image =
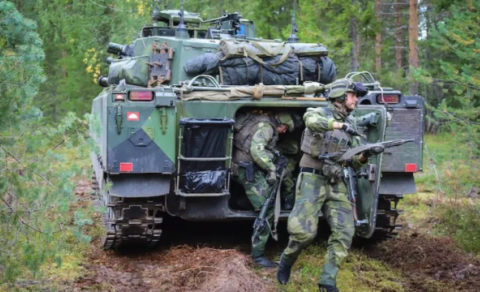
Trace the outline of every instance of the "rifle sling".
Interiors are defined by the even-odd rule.
[[[283,169],[280,178],[276,192],[274,211],[274,216],[273,229],[269,226],[271,232],[272,238],[276,241],[278,241],[277,226],[279,220],[281,208],[280,193],[281,195],[281,187],[283,179],[285,173],[285,169]],[[267,223],[268,225],[268,220]]]

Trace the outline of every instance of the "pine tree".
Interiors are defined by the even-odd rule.
[[[15,127],[22,120],[24,115],[38,115],[40,112],[25,111],[24,107],[29,104],[32,98],[37,94],[39,85],[45,80],[41,64],[44,59],[44,53],[42,49],[42,42],[36,31],[36,25],[33,21],[26,19],[16,10],[14,5],[10,2],[2,1],[0,4],[0,31],[2,32],[0,36],[0,90],[2,97],[0,100],[0,131],[10,127]]]
[[[12,291],[18,280],[42,279],[42,265],[49,264],[61,265],[62,257],[69,248],[67,241],[74,242],[75,237],[85,239],[79,226],[87,223],[80,210],[77,215],[76,226],[71,226],[70,206],[73,201],[73,189],[76,183],[72,178],[82,172],[75,164],[66,165],[64,157],[55,152],[62,146],[69,147],[86,155],[84,139],[87,123],[68,113],[64,120],[54,128],[43,126],[42,112],[31,105],[38,92],[40,84],[45,80],[42,68],[44,53],[35,22],[25,18],[17,11],[13,3],[0,0],[0,87],[0,229],[0,283],[7,283],[7,290]]]
[[[480,52],[480,0],[464,1],[440,5],[440,13],[451,16],[444,19],[429,30],[428,46],[434,55],[442,57],[433,59],[428,69],[422,68],[416,72],[417,79],[427,85],[433,84],[442,88],[444,97],[436,107],[430,107],[437,121],[441,121],[445,129],[452,129],[452,133],[456,133],[468,143],[476,156],[480,155],[480,73],[480,60],[478,56]]]

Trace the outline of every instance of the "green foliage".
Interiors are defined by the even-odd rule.
[[[375,33],[380,27],[378,22],[374,16],[374,10],[371,1],[344,1],[336,0],[328,1],[314,0],[308,3],[301,1],[297,17],[299,25],[299,31],[298,36],[302,42],[322,43],[326,45],[329,50],[329,55],[334,61],[339,72],[339,76],[343,76],[350,71],[351,65],[350,55],[353,44],[350,34],[350,18],[356,18],[358,22],[358,32],[362,41],[359,59],[362,70],[370,70],[374,67],[365,59],[371,56],[374,49],[373,39],[375,38]]]
[[[413,73],[415,78],[427,86],[434,84],[442,89],[442,93],[446,98],[434,101],[429,109],[434,112],[434,119],[447,129],[457,133],[462,132],[466,134],[462,142],[470,144],[475,155],[480,155],[480,106],[480,60],[477,56],[480,52],[480,0],[475,0],[451,2],[447,7],[444,2],[440,7],[444,9],[444,12],[455,16],[444,19],[432,28],[428,39],[426,43],[439,57],[429,64],[432,68],[423,68]]]
[[[0,53],[0,90],[2,97],[0,101],[0,235],[0,277],[1,289],[15,290],[19,280],[31,280],[42,279],[44,273],[42,267],[54,262],[61,265],[63,253],[72,249],[72,234],[81,234],[85,224],[91,223],[84,214],[71,226],[71,211],[76,183],[75,177],[82,175],[82,169],[66,160],[64,156],[58,153],[59,149],[68,149],[80,153],[85,153],[87,122],[69,113],[54,127],[43,126],[42,113],[32,106],[32,100],[38,92],[40,84],[45,80],[41,64],[44,58],[42,43],[36,31],[36,24],[32,21],[24,18],[10,2],[0,1],[0,31],[2,31]]]
[[[26,19],[17,11],[12,3],[5,1],[0,1],[0,47],[0,90],[2,97],[0,100],[0,131],[4,130],[8,127],[15,127],[21,119],[27,116],[37,117],[42,114],[38,111],[33,109],[21,112],[18,110],[25,107],[29,102],[38,92],[38,87],[45,79],[41,65],[44,58],[44,54],[42,48],[42,41],[36,31],[36,25],[33,21]]]
[[[90,111],[92,98],[98,94],[99,88],[95,81],[101,75],[106,75],[108,71],[108,65],[103,61],[107,57],[106,48],[108,42],[128,43],[135,38],[143,25],[149,22],[150,0],[133,0],[129,1],[117,0],[98,0],[94,1],[82,0],[65,1],[61,0],[46,0],[33,1],[15,0],[18,7],[22,9],[23,13],[30,15],[38,22],[40,36],[44,41],[44,48],[46,55],[44,64],[45,72],[49,78],[40,88],[39,93],[34,104],[41,109],[50,121],[59,121],[69,110],[80,116]]]
[[[81,208],[75,212],[74,224],[70,225],[72,204],[76,202],[74,194],[78,176],[85,176],[83,169],[65,159],[65,156],[58,153],[59,148],[69,149],[76,152],[85,152],[85,135],[88,128],[84,122],[70,113],[56,128],[49,128],[35,123],[39,120],[25,122],[19,125],[21,132],[10,132],[10,146],[0,142],[0,194],[2,194],[0,213],[0,231],[3,235],[1,241],[0,265],[5,268],[4,272],[0,271],[0,282],[7,282],[12,284],[20,277],[24,279],[35,279],[42,278],[41,266],[49,262],[61,262],[60,254],[72,248],[69,244],[73,244],[78,240],[88,242],[89,238],[83,235],[84,226],[93,223]],[[77,240],[71,241],[71,235],[76,236]],[[3,136],[9,133],[3,132]]]

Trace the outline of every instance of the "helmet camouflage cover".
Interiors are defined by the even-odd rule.
[[[278,120],[280,124],[284,124],[288,126],[289,132],[294,132],[296,128],[300,128],[302,123],[302,119],[301,116],[295,113],[290,113],[286,112],[282,111],[284,112],[279,112],[277,115]]]
[[[363,83],[359,82],[355,83],[352,79],[339,79],[331,83],[329,87],[331,88],[328,97],[330,99],[335,99],[344,97],[347,93],[352,92],[350,93],[355,93],[356,95],[361,97],[366,95],[367,91],[363,85]]]

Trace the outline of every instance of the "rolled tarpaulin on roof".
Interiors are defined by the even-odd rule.
[[[310,95],[311,94],[315,94],[315,95],[323,93],[325,90],[325,85],[322,84],[317,82],[305,82],[304,85],[297,85],[285,86],[285,95],[297,95],[301,94],[305,95],[306,94]]]
[[[221,91],[217,90],[215,91],[205,90],[205,87],[200,90],[193,88],[193,91],[189,92],[185,89],[180,89],[184,92],[179,96],[184,100],[202,100],[221,101],[236,100],[244,98],[249,98],[260,99],[265,96],[279,97],[293,95],[309,95],[313,94],[317,95],[325,91],[325,85],[315,82],[307,82],[303,85],[292,85],[288,86],[278,85],[266,85],[260,84],[253,86],[242,86],[230,87],[229,89],[225,88]]]
[[[241,57],[250,57],[254,59],[266,57],[270,57],[280,55],[285,55],[289,53],[293,53],[299,56],[328,56],[328,50],[323,44],[302,43],[288,44],[283,42],[281,43],[277,42],[255,41],[229,40],[222,40],[219,45],[218,50],[223,53],[223,58],[226,59]]]
[[[285,94],[285,90],[286,86],[280,85],[266,85],[261,84],[253,86],[248,86],[230,87],[230,96],[233,98],[252,97],[256,99],[260,99],[264,96],[282,96]]]

